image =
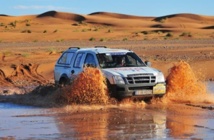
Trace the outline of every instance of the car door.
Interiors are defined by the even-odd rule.
[[[97,67],[97,62],[95,56],[91,53],[87,53],[85,58],[84,65],[85,66],[93,67]]]
[[[74,60],[73,66],[70,72],[71,74],[71,80],[72,80],[77,77],[78,74],[83,71],[83,67],[85,56],[86,53],[84,52],[79,52],[76,56]]]

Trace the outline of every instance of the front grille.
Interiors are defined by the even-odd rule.
[[[149,83],[155,83],[156,79],[156,77],[152,74],[141,74],[135,75],[137,74],[133,75],[128,75],[128,77],[126,77],[126,79],[129,85],[130,84],[134,84]]]

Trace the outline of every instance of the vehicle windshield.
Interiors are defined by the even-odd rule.
[[[107,53],[97,54],[97,59],[98,57],[99,64],[101,68],[107,68],[124,67],[139,67],[146,66],[146,65],[135,53],[131,52],[114,52],[110,53]]]

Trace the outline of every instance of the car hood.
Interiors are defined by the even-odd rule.
[[[108,76],[113,75],[119,75],[123,77],[127,77],[128,75],[135,74],[150,74],[157,75],[160,71],[156,69],[149,67],[122,67],[118,68],[114,68],[102,69],[103,73]]]

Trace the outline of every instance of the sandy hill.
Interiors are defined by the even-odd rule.
[[[147,40],[156,39],[160,40],[171,39],[177,39],[202,38],[210,39],[214,38],[214,16],[208,16],[185,13],[181,14],[177,14],[169,15],[158,17],[150,17],[130,15],[116,13],[104,12],[96,12],[86,15],[54,11],[49,11],[44,13],[36,15],[16,16],[11,16],[3,14],[0,15],[0,42],[19,42],[50,41],[78,40],[104,41],[113,40]]]

